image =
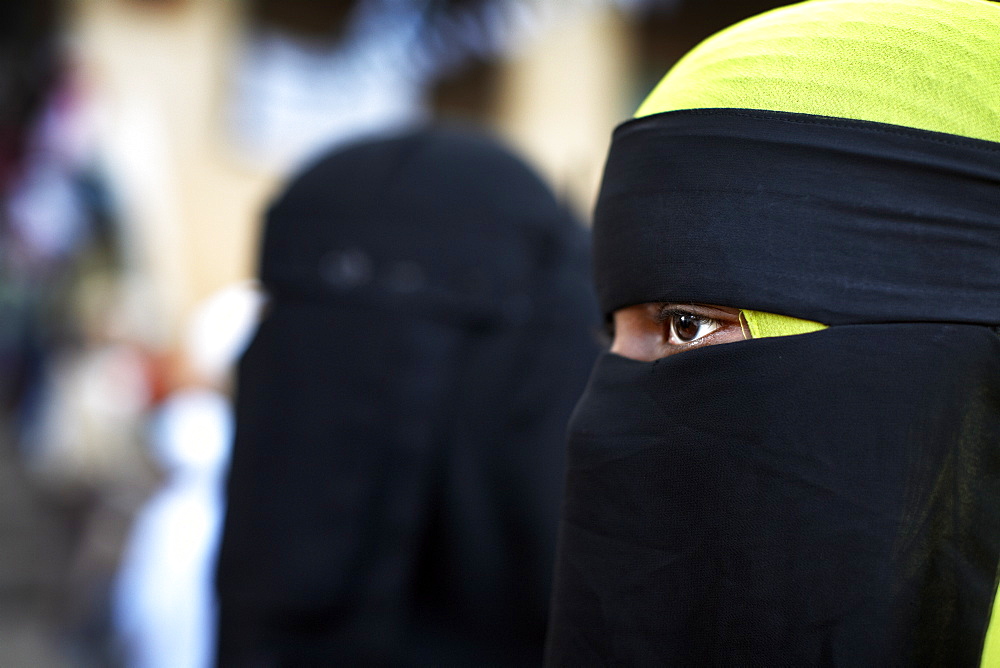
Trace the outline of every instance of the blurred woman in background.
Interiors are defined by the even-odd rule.
[[[265,317],[239,368],[236,434],[218,576],[220,603],[219,665],[539,665],[542,657],[563,467],[564,427],[595,355],[596,308],[588,285],[588,236],[526,165],[484,135],[429,128],[394,138],[365,141],[325,157],[295,178],[267,214],[259,276],[270,298]]]

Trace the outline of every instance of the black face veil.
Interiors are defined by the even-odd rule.
[[[979,665],[995,593],[1000,546],[1000,340],[994,328],[1000,321],[1000,144],[874,123],[751,110],[673,111],[628,122],[616,131],[595,218],[595,277],[605,313],[635,303],[658,301],[705,303],[771,311],[834,325],[813,334],[746,341],[699,349],[647,364],[608,354],[600,359],[571,422],[567,486],[547,657],[551,665],[745,666]]]
[[[528,168],[491,140],[471,133],[432,129],[390,139],[366,142],[330,155],[300,175],[267,214],[260,276],[270,295],[269,311],[239,368],[236,440],[228,487],[228,508],[218,574],[221,608],[219,661],[221,665],[477,665],[485,656],[495,665],[536,665],[541,661],[563,476],[564,427],[598,349],[593,336],[599,316],[590,289],[587,235]]]

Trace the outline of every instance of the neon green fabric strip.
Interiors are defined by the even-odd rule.
[[[739,108],[772,110],[874,121],[1000,142],[1000,4],[984,0],[812,0],[768,12],[737,24],[707,39],[678,62],[638,109],[636,117],[670,110],[704,108]]]
[[[998,616],[1000,616],[1000,602],[997,600],[995,592],[991,617],[986,633],[983,651],[981,658],[981,666],[984,668],[1000,668],[1000,622],[998,622]]]
[[[809,333],[827,328],[826,325],[816,322],[794,318],[782,315],[744,309],[742,313],[746,320],[753,338],[759,338],[785,336]]]

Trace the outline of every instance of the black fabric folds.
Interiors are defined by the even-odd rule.
[[[897,324],[834,327],[814,334],[734,343],[691,351],[650,364],[606,354],[599,362],[571,423],[567,492],[548,654],[550,666],[978,666],[994,594],[1000,544],[1000,337],[989,328],[969,325]]]
[[[1000,324],[1000,144],[885,124],[762,110],[701,109],[667,112],[625,122],[615,132],[594,219],[595,271],[601,305],[606,314],[630,304],[659,300],[708,303],[780,313],[830,324],[924,321]]]
[[[537,665],[541,663],[564,469],[564,427],[598,350],[593,335],[600,317],[589,283],[587,234],[527,167],[490,139],[470,132],[430,129],[394,138],[369,141],[327,156],[298,176],[267,214],[261,276],[271,296],[269,310],[239,367],[236,439],[228,486],[228,508],[218,569],[220,612],[219,666],[374,666]]]

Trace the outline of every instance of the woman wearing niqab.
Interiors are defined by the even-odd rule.
[[[603,312],[616,326],[613,348],[599,359],[570,426],[567,482],[546,661],[553,666],[997,666],[1000,623],[993,616],[1000,553],[1000,91],[1000,5],[982,0],[813,0],[767,12],[711,37],[682,59],[614,135],[594,219],[595,278]]]
[[[269,298],[266,315],[239,366],[236,436],[228,485],[228,507],[218,569],[220,608],[218,663],[224,666],[506,666],[541,665],[564,471],[565,425],[596,355],[599,315],[590,284],[588,235],[533,172],[493,140],[472,132],[431,128],[389,138],[368,140],[326,156],[297,176],[267,213],[260,276]]]

